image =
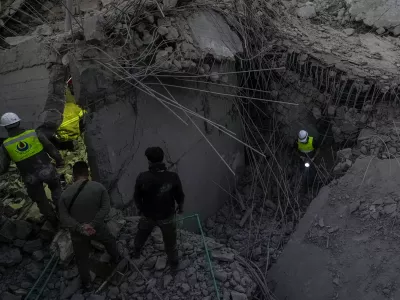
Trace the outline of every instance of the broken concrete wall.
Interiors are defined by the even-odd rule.
[[[148,164],[144,154],[146,148],[150,146],[160,146],[165,150],[167,163],[172,164],[181,177],[186,195],[186,213],[198,213],[203,217],[207,217],[215,212],[228,196],[218,185],[222,186],[228,191],[232,185],[232,176],[227,168],[184,113],[178,109],[173,110],[189,124],[187,126],[155,99],[149,95],[139,91],[130,98],[105,106],[94,113],[87,126],[86,139],[88,150],[89,161],[96,178],[111,188],[112,200],[117,207],[126,204],[132,200],[135,180],[139,172],[147,170]],[[213,84],[191,83],[175,80],[165,80],[163,83],[182,87],[167,87],[172,96],[182,105],[193,111],[222,125],[234,132],[240,137],[240,119],[235,117],[233,97],[225,98],[207,93],[184,89],[191,88],[228,93],[229,88],[217,87]],[[237,142],[198,118],[190,116],[196,124],[219,152],[228,162],[232,163],[237,153],[242,153],[243,149]],[[158,85],[148,85],[164,95],[169,96],[165,90]],[[229,82],[235,85],[235,76],[232,76]],[[223,70],[232,70],[231,64]]]
[[[31,39],[16,46],[16,47],[6,50],[0,52],[0,114],[10,111],[17,113],[22,119],[22,125],[27,128],[35,128],[45,122],[51,121],[52,125],[52,129],[56,129],[62,120],[62,115],[64,99],[64,74],[65,70],[62,65],[58,63],[58,57],[52,50],[43,43],[35,39]],[[1,128],[0,137],[4,138],[6,134],[5,130]]]

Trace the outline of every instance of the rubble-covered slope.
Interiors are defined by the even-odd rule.
[[[276,295],[278,299],[298,300],[307,299],[362,299],[367,300],[390,299],[399,299],[400,295],[398,272],[400,265],[398,258],[399,247],[398,238],[398,203],[400,199],[400,189],[398,183],[400,172],[400,163],[397,159],[383,160],[372,157],[366,157],[358,159],[344,176],[330,185],[323,188],[314,200],[278,261],[269,274],[269,278],[276,283]]]
[[[98,297],[94,298],[88,293],[84,293],[80,288],[79,278],[77,270],[72,264],[64,269],[61,263],[47,284],[40,299],[166,299],[174,300],[185,299],[217,299],[216,286],[221,299],[245,300],[252,296],[256,289],[256,285],[248,272],[238,261],[238,255],[236,251],[226,247],[209,238],[182,230],[178,230],[178,249],[181,262],[177,273],[172,273],[167,263],[161,231],[156,229],[146,244],[140,259],[134,261],[129,270],[118,283],[108,285],[99,292]],[[1,245],[0,261],[0,290],[2,299],[20,299],[27,294],[43,270],[50,259],[51,254],[47,245],[35,236],[37,232],[25,223],[20,224],[19,237],[24,239],[16,239],[13,244],[8,244]],[[118,242],[121,253],[128,255],[133,249],[133,242],[137,229],[138,217],[127,217],[123,219],[113,219],[108,222],[111,232],[118,236]],[[100,250],[96,250],[92,257],[96,261],[107,262],[107,256]],[[104,280],[97,276],[95,280],[94,288],[98,289]],[[211,260],[207,259],[204,243],[207,244]],[[215,283],[210,269],[210,261],[213,267]],[[28,233],[22,229],[30,229]]]

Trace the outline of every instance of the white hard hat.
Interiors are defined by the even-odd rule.
[[[304,130],[301,130],[298,135],[298,137],[299,141],[303,143],[307,141],[308,136],[308,132]]]
[[[3,114],[0,121],[0,126],[4,127],[12,125],[17,123],[21,121],[17,114],[10,112]]]

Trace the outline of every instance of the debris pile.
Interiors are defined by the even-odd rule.
[[[216,286],[223,299],[231,299],[244,300],[253,295],[256,289],[256,285],[248,272],[237,260],[237,252],[205,236],[204,242],[202,236],[178,229],[178,247],[180,259],[180,264],[176,273],[172,273],[167,263],[161,231],[157,228],[152,234],[143,250],[141,258],[133,261],[129,269],[118,282],[111,281],[110,285],[101,291],[98,299],[156,299],[185,299],[189,297],[196,299],[216,299]],[[3,275],[0,286],[0,291],[4,292],[3,297],[7,294],[19,296],[25,296],[35,281],[40,275],[50,258],[49,247],[39,239],[23,242],[18,247],[2,246],[0,260],[0,270]],[[56,270],[48,282],[41,299],[92,299],[93,297],[81,289],[77,268],[59,265],[60,269]],[[128,217],[118,220],[114,219],[109,221],[108,225],[113,234],[117,235],[120,250],[126,257],[133,249],[133,240],[136,233],[139,217]],[[108,263],[109,259],[100,245],[96,245],[92,258],[103,263]],[[216,282],[215,285],[212,275],[203,242],[207,243]],[[103,283],[104,278],[96,277],[95,282],[96,290]]]
[[[313,291],[312,299],[327,299],[332,295],[343,295],[351,298],[353,294],[358,299],[384,299],[397,298],[399,292],[397,279],[387,281],[400,266],[396,256],[398,248],[399,209],[400,193],[397,179],[400,173],[400,163],[395,159],[379,159],[372,156],[357,159],[345,175],[322,188],[318,196],[313,201],[304,217],[301,221],[278,261],[271,269],[269,275],[278,284],[275,293],[277,299],[297,299],[310,297],[309,291]],[[360,278],[367,279],[366,288],[359,289]]]
[[[370,128],[362,129],[357,139],[359,152],[364,155],[372,155],[384,159],[392,158],[400,156],[400,138],[398,129],[394,127],[390,128],[386,127],[386,128],[379,127],[374,129]]]
[[[215,238],[218,242],[234,249],[242,256],[249,259],[261,268],[265,268],[276,262],[284,246],[287,242],[292,232],[295,225],[294,221],[282,222],[279,221],[280,213],[280,207],[277,198],[265,199],[262,184],[256,185],[249,167],[240,179],[235,193],[232,197],[232,201],[225,203],[216,215],[207,219],[204,226],[208,236]]]
[[[215,287],[205,249],[201,235],[190,233],[184,230],[178,230],[178,247],[180,259],[179,271],[174,277],[167,263],[161,231],[157,228],[152,234],[143,250],[141,259],[133,261],[138,269],[134,268],[132,274],[117,288],[128,298],[140,299],[140,297],[154,299],[161,295],[161,299],[185,299],[189,297],[196,299],[214,299],[216,294]],[[233,299],[246,299],[254,293],[256,286],[250,276],[236,260],[237,252],[211,239],[206,237],[205,241],[209,250],[217,284],[223,299],[228,299],[232,295]],[[119,244],[129,252],[133,251],[133,238],[136,233],[136,229],[139,218],[127,218],[127,223],[121,231],[119,238]],[[108,295],[112,300],[118,290],[114,288],[109,290]]]

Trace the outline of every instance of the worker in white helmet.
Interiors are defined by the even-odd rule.
[[[298,150],[303,158],[309,158],[312,162],[318,154],[319,152],[319,146],[316,139],[310,136],[306,130],[300,130],[298,134],[297,147]]]
[[[53,225],[57,225],[57,219],[55,211],[46,196],[43,183],[47,184],[52,193],[52,200],[56,207],[60,198],[62,190],[59,176],[51,161],[50,157],[54,159],[57,166],[63,166],[64,164],[62,157],[56,148],[43,133],[35,130],[26,130],[20,127],[20,123],[21,119],[15,113],[9,112],[3,115],[0,120],[0,125],[6,129],[8,134],[8,138],[4,140],[2,147],[0,147],[0,174],[6,173],[12,160],[15,163],[21,175],[30,198],[36,202],[41,213]]]

